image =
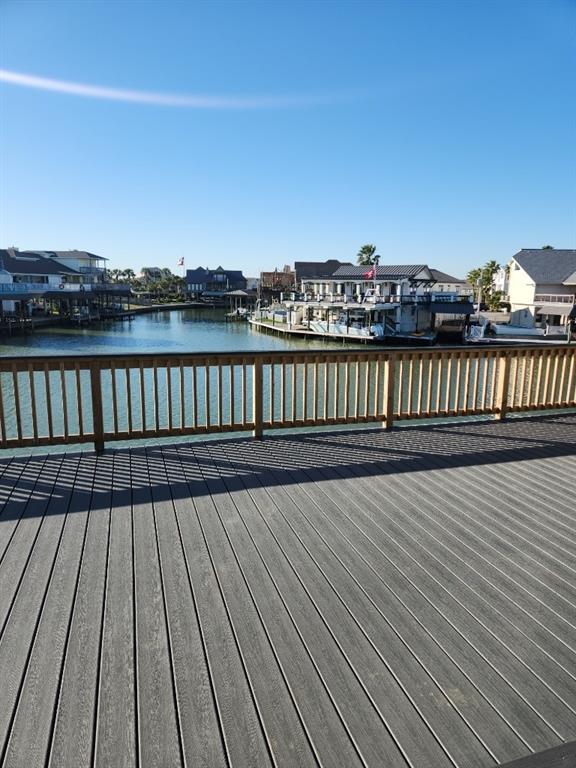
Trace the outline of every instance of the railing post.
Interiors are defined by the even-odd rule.
[[[499,360],[498,369],[498,380],[496,398],[496,420],[504,420],[506,417],[508,402],[508,398],[511,363],[511,356],[509,352],[503,352]]]
[[[262,359],[258,357],[254,359],[253,378],[253,410],[254,422],[253,437],[259,439],[263,438],[263,368]]]
[[[384,413],[385,419],[383,425],[384,429],[389,430],[393,428],[394,418],[394,405],[395,383],[395,357],[391,355],[388,358],[385,371],[386,371],[386,376],[383,393],[384,401]]]
[[[99,454],[104,451],[104,431],[103,416],[102,395],[100,369],[98,362],[91,362],[90,366],[92,410],[94,437],[94,445],[96,453]]]

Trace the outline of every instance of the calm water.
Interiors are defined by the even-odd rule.
[[[208,309],[189,309],[140,315],[130,322],[101,323],[79,329],[55,327],[38,330],[28,335],[16,335],[12,337],[0,337],[0,356],[54,355],[69,354],[121,354],[144,352],[227,352],[231,351],[338,348],[338,343],[320,340],[273,336],[256,331],[247,323],[237,322],[225,323],[225,311]],[[355,345],[346,343],[346,348],[366,348],[361,344]]]

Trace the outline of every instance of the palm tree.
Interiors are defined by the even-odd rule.
[[[357,264],[363,266],[368,266],[373,265],[375,260],[376,246],[372,244],[364,244],[360,249],[357,255]]]

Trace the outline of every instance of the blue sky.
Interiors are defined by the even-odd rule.
[[[94,98],[0,82],[0,246],[40,249],[86,249],[109,258],[111,267],[167,266],[177,273],[176,261],[184,255],[187,267],[224,265],[250,275],[299,260],[354,259],[361,244],[376,243],[383,263],[425,263],[458,276],[491,259],[504,263],[521,247],[576,247],[576,3],[572,0],[499,0],[340,2],[205,2],[0,0],[0,68],[55,80],[116,89],[204,97],[208,106],[170,106]],[[209,105],[215,96],[238,100],[232,107]]]

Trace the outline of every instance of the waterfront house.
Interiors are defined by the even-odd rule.
[[[296,261],[294,269],[296,277],[296,284],[304,293],[303,282],[307,285],[314,294],[329,293],[326,283],[339,268],[354,266],[349,262],[341,262],[335,259],[331,259],[323,262],[305,261]]]
[[[301,282],[302,294],[299,298],[294,297],[278,310],[285,313],[287,330],[332,336],[355,337],[404,341],[430,342],[434,340],[437,324],[447,316],[460,318],[460,331],[473,310],[469,294],[441,292],[436,294],[432,289],[437,281],[427,265],[389,265],[357,266],[350,264],[340,266],[330,275],[320,280],[316,277],[303,278]],[[256,323],[266,322],[266,318],[257,319]],[[275,322],[277,309],[273,315]]]
[[[550,332],[556,332],[564,330],[569,320],[576,318],[576,249],[567,249],[542,248],[544,249],[521,249],[512,259],[509,266],[509,299],[511,306],[510,325],[523,328],[533,328]]]
[[[473,292],[473,288],[466,280],[455,277],[436,269],[429,269],[435,281],[430,290],[436,293],[448,293],[460,295],[471,295]]]
[[[21,251],[15,248],[0,249],[0,268],[2,275],[0,282],[0,311],[4,315],[28,318],[38,309],[45,313],[54,308],[60,316],[87,315],[98,312],[122,298],[130,295],[130,286],[105,283],[105,273],[102,265],[105,259],[85,251]]]
[[[229,291],[246,290],[247,282],[241,270],[228,270],[219,265],[216,270],[202,267],[186,271],[186,289],[191,298],[199,298],[222,299]]]
[[[107,258],[85,251],[74,250],[64,251],[27,251],[27,253],[36,253],[65,266],[79,273],[82,277],[81,282],[85,284],[104,283]]]
[[[280,290],[282,291],[293,290],[296,286],[296,272],[290,269],[289,265],[285,265],[282,271],[276,269],[271,272],[260,272],[260,285],[262,289]]]

